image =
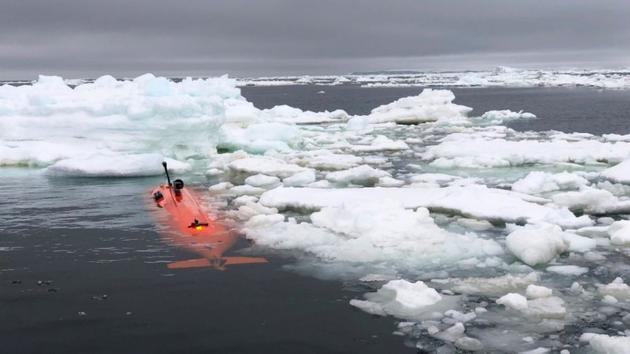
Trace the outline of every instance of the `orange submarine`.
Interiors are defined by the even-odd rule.
[[[151,195],[156,206],[164,211],[170,227],[175,233],[167,232],[163,234],[166,241],[174,245],[188,250],[201,256],[200,258],[174,262],[167,265],[168,269],[175,269],[209,267],[221,270],[230,265],[244,264],[267,263],[267,259],[260,257],[222,256],[226,252],[232,248],[238,239],[238,234],[221,223],[210,219],[207,212],[203,208],[192,190],[185,188],[184,183],[180,178],[171,182],[166,162],[162,162],[166,175],[168,184],[163,184],[153,190]]]

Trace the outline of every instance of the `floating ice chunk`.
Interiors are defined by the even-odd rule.
[[[527,302],[528,304],[525,314],[529,316],[534,316],[539,318],[550,319],[561,319],[565,317],[567,311],[565,305],[564,301],[560,298],[555,296],[546,297],[534,299]]]
[[[421,174],[415,175],[410,178],[410,182],[414,183],[421,182],[426,182],[430,183],[443,184],[459,179],[461,177],[446,174],[436,173],[425,173]]]
[[[551,261],[554,257],[568,249],[568,244],[564,239],[562,230],[557,225],[543,225],[541,226],[536,226],[521,228],[514,231],[509,234],[506,239],[506,245],[509,251],[522,261],[531,266]]]
[[[234,216],[241,220],[248,220],[253,217],[259,215],[272,215],[278,213],[277,209],[273,208],[267,208],[255,202],[247,201],[240,206],[236,212],[231,212]]]
[[[448,328],[441,332],[439,332],[433,335],[436,338],[449,342],[454,342],[464,337],[465,329],[464,325],[461,323],[457,323],[452,326]]]
[[[260,112],[252,103],[240,100],[225,100],[225,111],[226,123],[230,123],[251,124],[259,122],[260,118]]]
[[[496,303],[518,311],[526,311],[528,308],[528,303],[527,299],[523,296],[519,294],[515,293],[509,293],[496,300]]]
[[[234,187],[234,185],[232,183],[228,182],[222,182],[218,183],[209,187],[208,190],[211,192],[223,192],[229,190],[229,189]]]
[[[572,276],[579,276],[588,272],[589,268],[572,265],[563,265],[561,266],[551,266],[546,268],[547,271],[563,275]]]
[[[371,145],[353,145],[352,150],[359,152],[366,152],[387,151],[406,150],[410,148],[404,141],[398,140],[394,140],[390,139],[383,135],[379,135],[371,141]]]
[[[282,182],[284,186],[291,187],[300,187],[308,185],[315,182],[316,178],[315,171],[310,169],[303,171],[286,178],[284,178]]]
[[[601,172],[602,176],[615,182],[621,183],[630,184],[630,158],[620,163]]]
[[[607,231],[612,243],[616,245],[630,245],[630,221],[626,220],[617,221],[612,224]]]
[[[606,190],[585,187],[578,191],[566,192],[553,195],[552,199],[555,204],[567,207],[572,210],[577,211],[582,211],[588,213],[598,214],[630,212],[630,201],[626,200],[620,200],[610,192]]]
[[[306,156],[303,161],[306,166],[317,169],[326,170],[337,170],[348,169],[357,166],[364,160],[360,157],[354,155],[344,154],[335,154],[328,152],[324,153],[318,154],[314,156]]]
[[[618,300],[614,297],[610,295],[605,295],[602,300],[602,302],[606,304],[613,305],[618,303]]]
[[[529,284],[526,290],[526,296],[530,299],[534,299],[548,297],[552,295],[552,289],[547,288],[542,286],[538,286],[533,284]]]
[[[245,179],[245,183],[252,186],[257,187],[265,188],[266,187],[273,187],[279,185],[280,179],[274,176],[269,176],[262,174],[258,174],[256,175],[250,176]]]
[[[312,224],[291,222],[281,222],[274,224],[265,224],[261,226],[246,224],[244,231],[247,237],[255,240],[259,245],[283,249],[292,249],[310,253],[327,262],[363,264],[367,267],[376,264],[387,264],[393,269],[411,269],[419,267],[433,267],[446,264],[455,264],[463,259],[480,258],[502,254],[503,250],[495,241],[481,239],[472,234],[461,235],[448,232],[436,226],[426,209],[421,208],[416,211],[408,210],[386,200],[373,200],[369,202],[356,204],[351,203],[323,208],[322,210],[311,215]]]
[[[166,161],[170,170],[175,173],[182,173],[187,171],[191,168],[189,164],[171,159],[166,159],[157,154],[132,154],[130,155],[94,155],[87,158],[73,158],[61,160],[48,167],[45,172],[50,175],[57,176],[92,177],[132,177],[162,175],[164,172],[161,162]]]
[[[485,121],[489,121],[494,124],[498,124],[509,121],[521,119],[533,119],[537,116],[531,113],[522,111],[516,112],[509,110],[493,110],[484,113],[480,118]]]
[[[371,301],[361,300],[355,299],[351,299],[349,303],[350,305],[358,308],[363,311],[373,315],[383,316],[387,316],[387,312],[384,310],[382,305]]]
[[[464,336],[459,338],[455,341],[455,346],[460,349],[466,351],[480,351],[484,349],[483,345],[478,339]]]
[[[374,293],[369,293],[365,294],[367,301],[359,300],[351,300],[350,304],[359,308],[369,313],[382,315],[386,314],[404,318],[409,318],[426,316],[434,306],[442,301],[442,296],[434,289],[429,287],[421,281],[413,283],[403,280],[391,280]]]
[[[444,315],[449,317],[453,319],[454,321],[464,323],[474,320],[477,316],[475,312],[463,313],[453,310],[449,310],[444,313]]]
[[[376,294],[369,297],[373,300],[377,298],[382,299],[387,299],[393,303],[414,310],[435,304],[442,299],[441,295],[434,289],[427,286],[424,282],[420,281],[412,283],[403,279],[390,281],[378,290]]]
[[[204,173],[208,176],[216,176],[221,175],[225,172],[221,170],[216,168],[210,168]]]
[[[406,97],[385,105],[374,108],[368,117],[370,123],[375,123],[392,122],[409,124],[414,123],[432,122],[440,120],[448,120],[465,118],[472,108],[451,103],[455,98],[454,94],[448,90],[442,90],[424,89],[422,93],[417,96]]]
[[[588,227],[584,227],[577,230],[575,232],[579,235],[590,237],[594,237],[605,238],[609,236],[608,230],[610,226],[590,226]]]
[[[358,280],[365,282],[377,282],[394,280],[395,279],[395,275],[387,274],[369,274],[365,276],[364,276]]]
[[[347,113],[342,110],[336,110],[332,112],[325,111],[321,112],[303,111],[297,108],[291,107],[287,105],[280,105],[269,109],[261,111],[262,119],[269,121],[280,122],[290,124],[309,124],[332,123],[345,121],[349,118]]]
[[[614,297],[619,300],[626,301],[630,300],[630,286],[624,283],[622,278],[618,277],[610,283],[606,285],[602,285],[598,286],[599,293],[604,296],[605,295],[609,295]]]
[[[582,253],[590,251],[596,248],[597,244],[596,240],[590,238],[577,235],[570,232],[564,232],[563,235],[564,240],[568,243],[568,250],[572,252],[580,252]]]
[[[372,186],[379,182],[379,178],[384,177],[389,177],[389,173],[373,168],[368,165],[362,165],[347,170],[331,172],[326,175],[326,179],[332,182],[342,184],[350,184]]]
[[[439,211],[447,211],[478,219],[493,220],[500,220],[509,222],[526,221],[547,221],[563,226],[581,227],[591,225],[592,221],[586,217],[578,218],[566,209],[558,209],[533,203],[544,200],[521,194],[508,191],[489,188],[475,185],[463,187],[455,186],[443,188],[346,188],[342,189],[286,188],[278,188],[264,194],[261,199],[262,204],[282,209],[290,207],[300,209],[320,209],[327,206],[338,206],[348,202],[369,203],[375,200],[383,200],[390,199],[399,202],[406,208],[426,207]],[[478,200],[485,200],[479,204]]]
[[[242,150],[239,150],[231,153],[217,154],[213,154],[209,162],[208,168],[211,169],[223,170],[227,170],[230,163],[236,160],[251,157],[248,153]]]
[[[229,189],[229,191],[231,194],[239,196],[244,195],[259,195],[265,192],[265,188],[256,187],[249,185],[238,185],[240,186],[235,186]]]
[[[575,189],[588,184],[588,181],[582,177],[572,173],[565,172],[554,174],[538,171],[534,171],[529,173],[526,177],[515,182],[512,186],[512,190],[523,193],[530,194],[539,194],[558,190]]]
[[[534,316],[540,318],[563,318],[566,313],[566,309],[564,306],[564,301],[558,297],[550,296],[538,298],[529,301],[522,295],[515,293],[509,293],[496,300],[497,304],[503,305],[509,308],[520,312],[528,316]]]
[[[239,173],[252,174],[262,174],[284,178],[289,177],[297,173],[305,171],[306,169],[297,165],[287,163],[282,160],[270,157],[262,156],[257,157],[249,157],[235,160],[229,163],[228,166],[231,170]]]
[[[312,188],[331,188],[332,186],[332,185],[329,181],[325,180],[320,180],[309,184],[307,187]]]
[[[552,351],[548,348],[541,347],[527,351],[519,352],[519,354],[546,354],[551,352]]]
[[[427,147],[426,152],[421,156],[426,160],[434,160],[431,165],[446,168],[464,167],[469,168],[480,168],[518,166],[528,164],[554,164],[564,162],[568,162],[584,164],[595,164],[601,161],[618,162],[630,156],[630,143],[624,142],[610,143],[586,139],[587,140],[571,141],[556,139],[551,141],[521,140],[514,141],[510,140],[486,138],[472,134],[451,134],[439,144]]]
[[[475,231],[483,231],[491,229],[494,227],[491,223],[485,220],[480,220],[468,218],[458,218],[457,223],[467,228],[468,229]]]
[[[593,350],[597,353],[604,354],[625,354],[629,353],[630,343],[630,337],[618,336],[611,336],[603,334],[585,333],[580,337],[580,341],[584,342],[588,342]]]
[[[385,177],[380,177],[377,184],[376,185],[380,187],[399,187],[405,184],[405,182],[388,176],[383,176]]]
[[[60,159],[86,158],[86,152],[95,155],[111,155],[142,154],[157,151],[181,160],[191,158],[205,158],[216,144],[215,134],[225,118],[225,100],[244,101],[233,81],[226,77],[203,80],[186,79],[177,83],[148,74],[132,80],[118,81],[109,76],[99,78],[93,83],[85,83],[70,89],[59,77],[41,77],[35,84],[9,88],[5,86],[0,90],[0,115],[4,116],[0,121],[0,162],[20,165],[33,164],[48,165]],[[39,145],[38,152],[28,145]],[[47,144],[49,149],[40,149]],[[12,147],[5,151],[5,145]]]
[[[231,205],[237,207],[248,204],[249,203],[256,203],[258,200],[258,198],[254,196],[250,196],[245,195],[237,197],[233,201],[232,199]]]
[[[242,149],[254,153],[263,153],[269,150],[273,150],[283,152],[288,152],[292,150],[290,146],[299,138],[299,132],[297,128],[290,125],[278,123],[259,123],[257,124],[252,124],[243,129],[239,127],[224,125],[221,129],[222,136],[217,147],[233,149]]]
[[[525,275],[516,275],[508,274],[500,277],[488,278],[478,278],[476,277],[460,279],[432,280],[434,282],[438,282],[450,286],[453,291],[466,294],[475,295],[497,296],[509,292],[517,291],[525,289],[529,285],[538,282],[540,279],[537,273],[533,272]]]
[[[355,131],[368,129],[370,123],[367,117],[360,116],[357,116],[353,117],[347,122],[346,129],[350,131]]]

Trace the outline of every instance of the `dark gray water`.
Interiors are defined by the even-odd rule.
[[[191,258],[191,254],[162,243],[146,205],[147,190],[161,182],[160,178],[104,179],[72,178],[51,178],[31,169],[4,169],[0,170],[0,326],[0,353],[353,353],[414,352],[404,346],[402,338],[390,335],[396,328],[394,319],[370,317],[348,305],[349,298],[359,298],[367,289],[352,288],[341,282],[320,280],[295,274],[282,268],[288,260],[272,258],[270,264],[233,267],[224,272],[208,269],[169,271],[164,262]],[[512,124],[518,129],[578,131],[596,133],[629,133],[630,91],[599,91],[588,89],[455,89],[457,103],[475,107],[475,115],[491,109],[521,109],[537,114],[541,119]],[[401,97],[420,93],[420,88],[381,88],[293,86],[289,87],[245,87],[243,95],[261,109],[283,103],[314,111],[341,108],[352,114],[365,114],[375,107]],[[201,189],[211,183],[203,178],[186,177]]]
[[[161,182],[161,178],[100,179],[96,178],[49,178],[32,169],[2,169],[0,208],[0,353],[357,353],[408,352],[400,338],[390,335],[395,328],[391,319],[369,317],[347,304],[357,293],[345,288],[343,283],[304,277],[283,269],[286,260],[270,257],[270,264],[234,266],[223,272],[211,269],[168,270],[165,263],[197,257],[163,242],[154,225],[154,220],[146,204],[149,188]]]
[[[456,97],[454,102],[474,108],[472,115],[480,115],[490,110],[510,109],[514,111],[523,110],[534,114],[540,119],[510,123],[510,126],[518,130],[557,130],[567,132],[587,132],[595,134],[604,134],[608,133],[625,134],[630,133],[630,90],[600,90],[588,88],[461,88],[452,90]],[[344,86],[290,86],[268,87],[242,87],[242,94],[259,108],[270,108],[276,105],[287,104],[306,110],[317,111],[343,109],[350,114],[368,114],[370,110],[380,105],[389,103],[399,98],[419,94],[423,89],[418,87],[398,88],[363,88],[352,85]],[[317,94],[323,90],[325,94]]]

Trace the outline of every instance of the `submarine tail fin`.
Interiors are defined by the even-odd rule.
[[[268,263],[267,259],[260,257],[243,257],[238,256],[234,257],[222,257],[220,263],[216,262],[213,262],[206,258],[192,259],[174,262],[167,264],[168,269],[182,269],[195,268],[210,267],[218,269],[223,270],[225,266],[245,264],[255,264]]]

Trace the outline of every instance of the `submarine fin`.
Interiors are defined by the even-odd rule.
[[[222,257],[222,261],[223,259],[225,261],[224,265],[229,266],[227,265],[248,264],[253,264],[268,263],[267,259],[262,257],[244,257],[237,256],[233,257]]]
[[[198,259],[193,259],[169,263],[167,266],[170,269],[178,269],[195,268],[208,267],[212,266],[208,259],[204,258],[200,258]]]

